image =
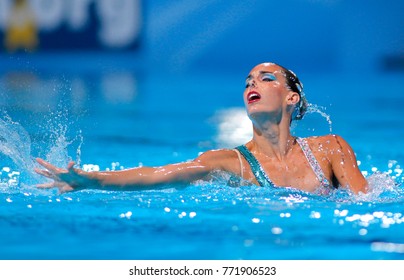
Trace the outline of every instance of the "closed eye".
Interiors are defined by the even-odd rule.
[[[261,71],[259,77],[261,81],[267,82],[271,82],[277,80],[276,75],[270,72],[267,72]],[[245,88],[247,88],[251,86],[251,83],[253,79],[252,75],[249,75],[246,80]]]
[[[261,78],[263,82],[264,81],[269,82],[274,81],[276,80],[276,76],[274,74],[268,73],[264,73]]]

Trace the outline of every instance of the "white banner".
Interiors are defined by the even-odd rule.
[[[151,279],[182,279],[186,280],[207,279],[217,280],[224,279],[252,280],[257,279],[308,279],[312,280],[355,279],[378,280],[383,279],[396,280],[403,279],[404,261],[355,261],[344,260],[340,261],[308,261],[304,260],[290,261],[271,260],[267,261],[230,261],[226,260],[220,261],[152,261],[136,260],[114,261],[38,261],[0,261],[0,279],[14,280],[31,279],[51,280],[58,279],[96,279],[101,280],[140,279],[144,280]]]

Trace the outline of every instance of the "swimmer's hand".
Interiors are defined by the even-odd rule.
[[[72,161],[68,163],[67,169],[59,168],[42,159],[38,158],[35,160],[46,169],[35,168],[35,172],[54,181],[51,182],[37,185],[38,188],[48,189],[51,188],[57,188],[60,193],[71,192],[69,191],[79,190],[84,188],[84,186],[88,185],[90,180],[84,176],[83,171],[74,167],[74,162]]]

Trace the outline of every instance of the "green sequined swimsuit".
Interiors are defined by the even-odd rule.
[[[260,186],[267,187],[276,187],[275,185],[267,175],[259,162],[253,154],[249,151],[245,145],[241,145],[236,148],[246,160],[249,164],[252,171],[256,179]],[[331,185],[328,180],[325,176],[317,160],[314,156],[306,140],[302,138],[297,138],[296,140],[303,152],[311,167],[317,178],[323,187],[330,187]]]

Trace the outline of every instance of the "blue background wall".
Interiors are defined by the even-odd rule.
[[[272,60],[296,69],[328,71],[333,70],[353,71],[364,70],[379,70],[384,67],[386,58],[391,56],[404,60],[404,1],[387,1],[383,2],[371,0],[296,0],[274,1],[253,0],[243,1],[220,1],[216,0],[198,1],[150,1],[146,7],[145,41],[151,60],[182,70],[195,67],[229,69],[249,68],[253,64],[263,61]]]
[[[142,1],[132,0],[141,4],[132,6],[138,9],[132,13],[140,22],[141,30],[136,35],[136,40],[131,44],[141,48],[112,48],[117,60],[121,57],[115,54],[121,51],[125,52],[124,60],[147,68],[156,66],[170,72],[183,72],[191,70],[228,71],[245,71],[258,62],[269,61],[277,62],[293,69],[297,72],[306,71],[377,71],[403,68],[404,52],[404,1],[394,0],[382,2],[374,0],[288,0],[281,1],[249,0],[220,1],[216,0],[166,0]],[[65,48],[71,44],[72,37],[54,35],[58,43],[53,45],[60,52],[60,46],[65,46],[64,51],[76,51],[87,48],[82,44],[77,48]],[[1,0],[2,29],[4,32],[4,4],[11,0]],[[95,47],[89,42],[90,47],[97,52],[109,52],[108,47]],[[52,50],[52,43],[50,48],[43,45],[36,50],[42,53]],[[101,0],[88,0],[89,7],[100,4]],[[93,23],[92,31],[85,36],[98,32],[97,25]],[[53,0],[46,3],[71,3],[71,1]],[[50,36],[43,29],[40,36]],[[58,30],[66,32],[61,23]],[[91,9],[86,9],[84,13],[91,13]],[[9,55],[3,51],[3,58]],[[42,0],[31,0],[38,3]]]

